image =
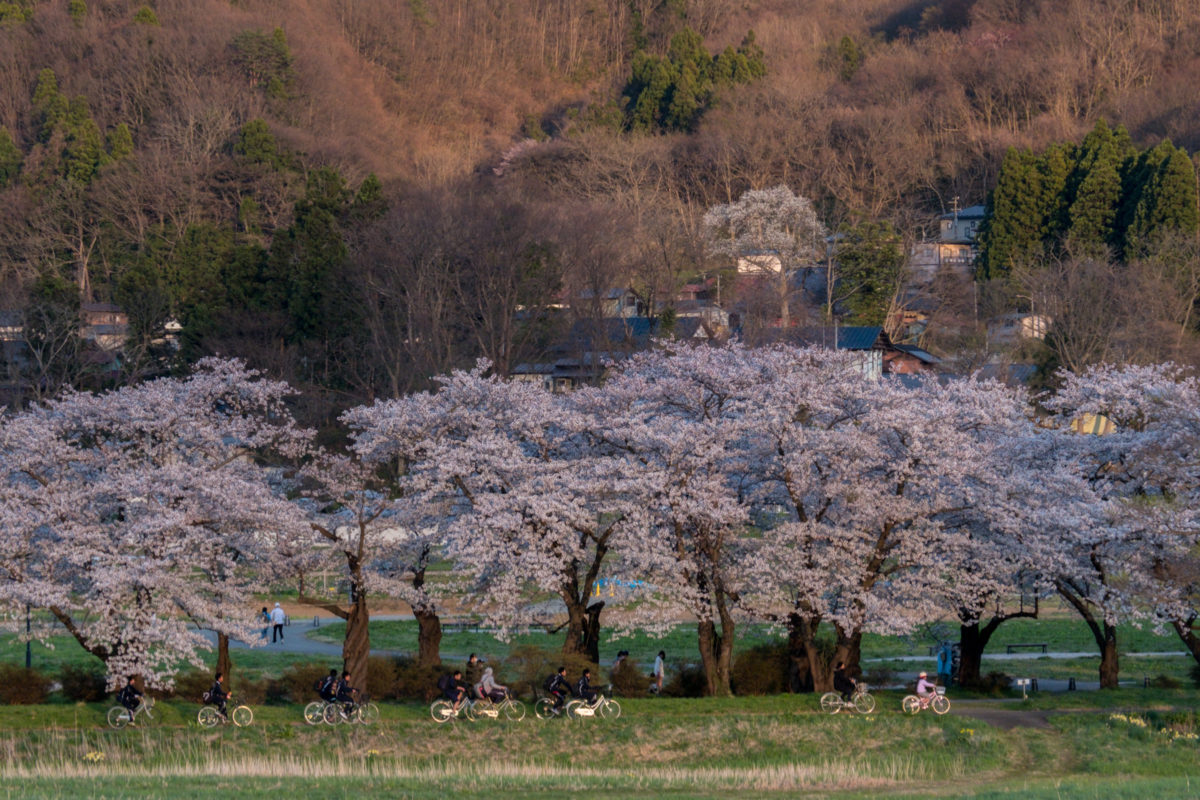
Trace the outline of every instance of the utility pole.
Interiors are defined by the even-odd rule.
[[[26,643],[25,666],[27,670],[31,670],[31,609],[28,603],[26,605]]]

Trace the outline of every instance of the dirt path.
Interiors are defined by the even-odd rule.
[[[1050,729],[1047,712],[1034,710],[1006,709],[967,701],[955,703],[951,712],[956,715],[976,719],[1003,730],[1011,730],[1018,727]]]

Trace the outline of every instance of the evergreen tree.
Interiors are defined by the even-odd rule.
[[[1195,170],[1186,152],[1176,148],[1168,142],[1164,142],[1146,154],[1144,168],[1137,173],[1141,183],[1131,194],[1128,228],[1124,232],[1123,251],[1130,256],[1142,254],[1155,234],[1169,230],[1179,230],[1189,234],[1197,230],[1197,195]]]
[[[1047,232],[1046,175],[1040,159],[1027,149],[1010,148],[1002,162],[996,185],[989,197],[985,219],[980,234],[980,272],[985,280],[1005,277],[1014,265],[1025,263],[1042,255]]]
[[[901,236],[889,222],[863,222],[844,231],[837,250],[839,293],[845,297],[844,304],[850,311],[853,323],[864,325],[884,325],[899,288],[904,257]]]
[[[1067,183],[1070,193],[1066,244],[1073,254],[1079,257],[1102,257],[1112,248],[1117,246],[1117,213],[1122,195],[1122,173],[1126,167],[1125,162],[1135,154],[1128,134],[1122,126],[1111,130],[1101,119],[1080,145],[1075,171]]]
[[[15,143],[9,131],[5,127],[0,127],[0,188],[5,188],[15,183],[19,175],[23,159],[23,155]]]

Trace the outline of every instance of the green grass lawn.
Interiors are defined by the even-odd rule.
[[[1129,712],[1127,707],[1152,698],[1152,706],[1195,709],[1197,691],[1094,693],[1125,704],[1122,716],[1106,710],[1050,714],[1051,728],[997,729],[971,717],[968,703],[944,717],[899,714],[899,693],[880,693],[878,713],[865,716],[819,714],[813,696],[685,700],[625,700],[622,718],[615,720],[433,723],[422,704],[384,704],[382,720],[372,727],[310,727],[301,722],[300,706],[260,707],[251,728],[202,730],[194,724],[194,703],[159,702],[151,724],[118,732],[103,726],[106,703],[0,708],[0,798],[193,798],[264,797],[286,792],[289,799],[341,797],[642,797],[753,798],[816,797],[1163,798],[1195,796],[1200,716],[1193,710]]]

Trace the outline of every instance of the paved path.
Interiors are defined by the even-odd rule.
[[[342,647],[340,643],[331,643],[310,638],[307,634],[320,628],[313,625],[313,618],[292,618],[289,625],[284,627],[284,640],[271,643],[269,632],[267,637],[250,643],[239,641],[231,641],[231,650],[259,649],[269,651],[308,654],[324,658],[328,657],[340,659],[342,654]],[[371,617],[371,621],[412,620],[412,614],[383,614]],[[343,621],[339,618],[329,615],[317,617],[321,626]],[[375,655],[404,655],[405,653],[372,648],[371,653]],[[211,631],[202,632],[215,647],[216,633]]]

